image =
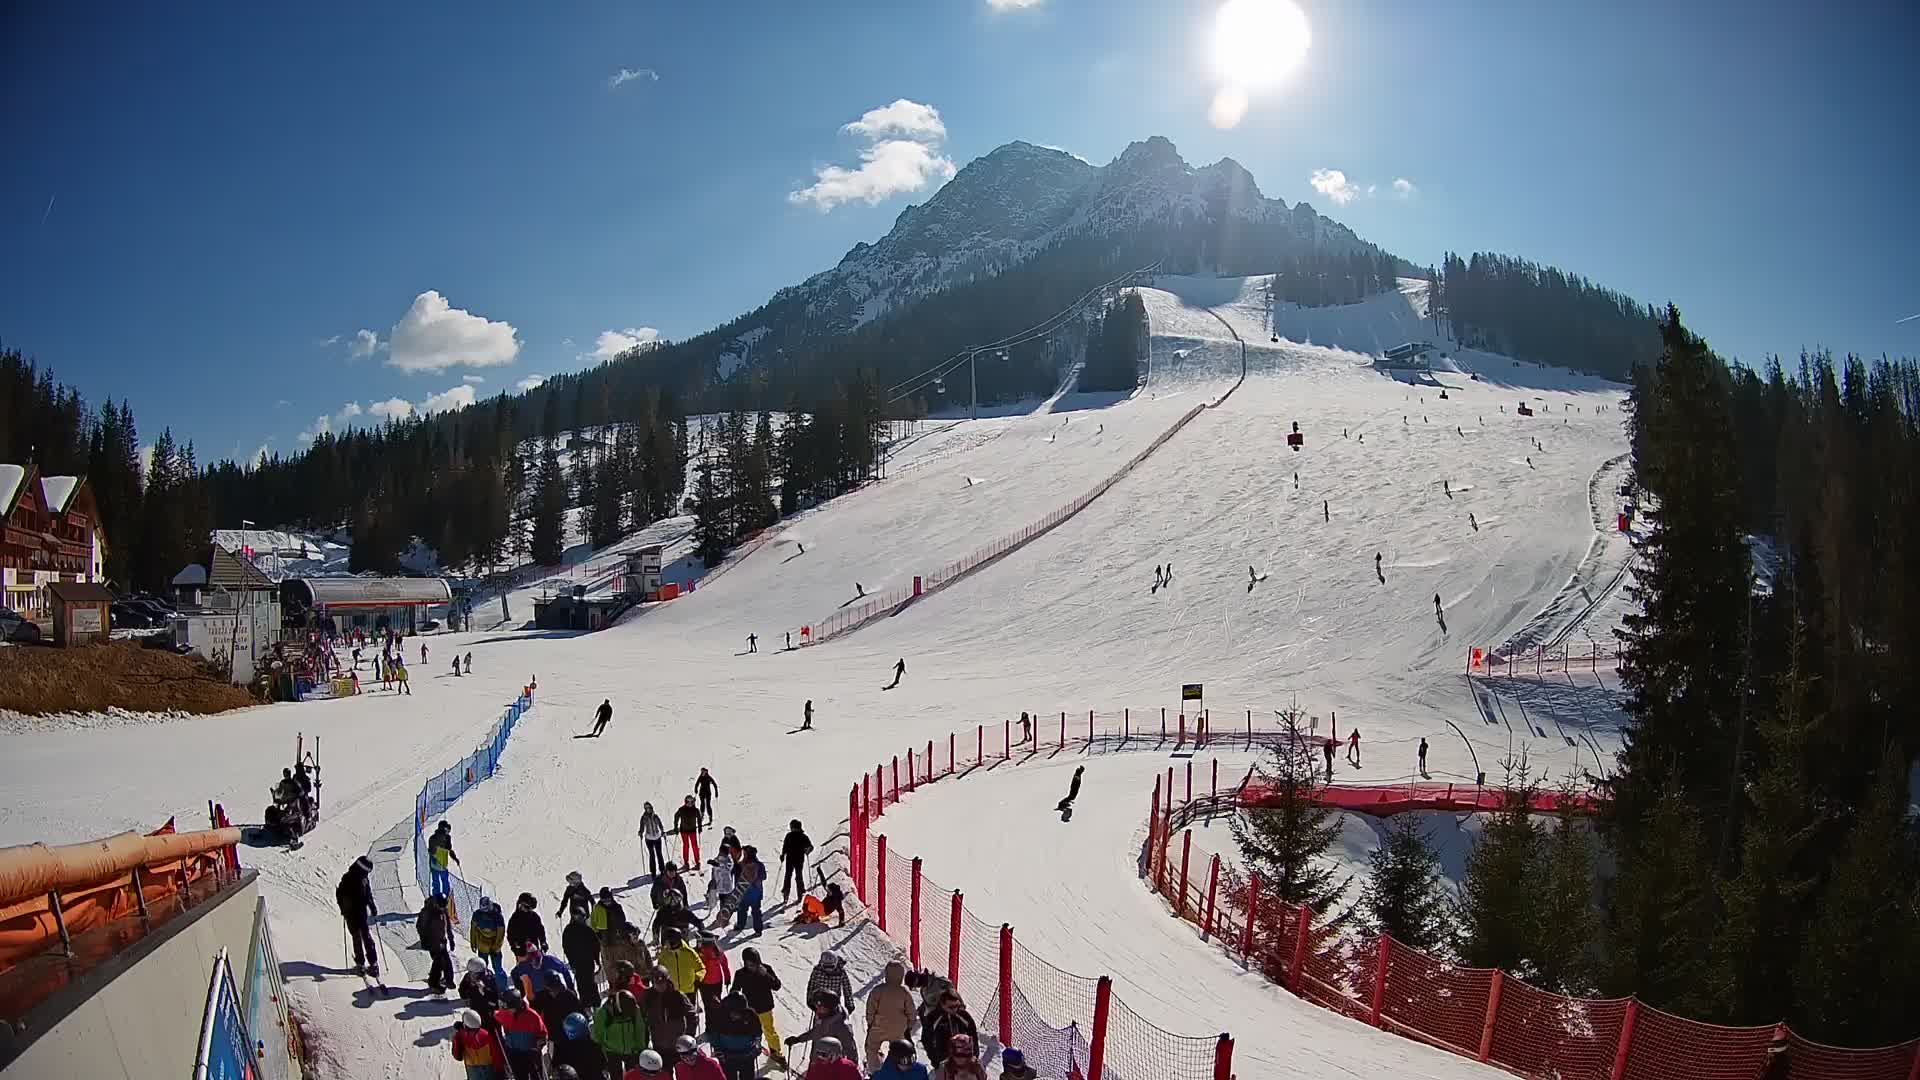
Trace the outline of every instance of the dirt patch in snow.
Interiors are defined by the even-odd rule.
[[[102,645],[74,648],[20,647],[7,650],[6,663],[0,666],[0,711],[32,716],[118,712],[209,714],[258,704],[250,691],[229,685],[198,659],[125,640]]]

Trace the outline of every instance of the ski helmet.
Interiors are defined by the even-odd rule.
[[[905,1064],[910,1062],[914,1059],[915,1051],[913,1044],[904,1040],[893,1040],[888,1045],[888,1061],[897,1064]]]
[[[697,1048],[697,1043],[691,1035],[681,1034],[675,1042],[675,1052],[679,1055],[687,1055],[695,1052]]]
[[[838,1058],[842,1055],[841,1043],[837,1038],[829,1036],[819,1039],[814,1045],[814,1054],[816,1058],[830,1060]]]
[[[374,867],[372,859],[368,856],[364,854],[356,858],[353,865],[363,873],[372,871]]]
[[[487,973],[487,965],[485,961],[478,957],[474,957],[467,962],[466,969],[469,973],[478,975]]]
[[[570,884],[581,884],[583,880],[582,873],[576,870],[568,873],[565,880]]]
[[[467,1008],[461,1012],[461,1023],[465,1028],[472,1029],[480,1027],[482,1022],[480,1015],[475,1009]]]
[[[563,1022],[563,1031],[568,1039],[578,1040],[587,1037],[589,1025],[586,1016],[578,1012],[567,1014]]]
[[[843,962],[840,956],[835,952],[831,950],[826,950],[822,955],[819,962],[822,967],[831,969],[841,967]]]
[[[1009,1047],[1002,1051],[1001,1060],[1003,1067],[1022,1067],[1026,1064],[1023,1052],[1016,1048]]]
[[[637,1068],[644,1073],[660,1074],[665,1068],[663,1059],[657,1052],[651,1049],[641,1051],[636,1060]]]
[[[524,995],[518,988],[510,988],[502,994],[502,1003],[511,1009],[516,1010],[526,1007],[526,1000]]]

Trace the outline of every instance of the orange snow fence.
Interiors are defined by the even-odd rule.
[[[0,848],[0,974],[60,943],[62,922],[68,939],[141,912],[143,896],[151,905],[231,866],[232,850],[241,837],[238,827],[145,836],[132,832],[83,843],[55,846],[36,844]]]

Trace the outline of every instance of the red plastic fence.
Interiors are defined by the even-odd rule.
[[[1790,1038],[1791,1080],[1911,1080],[1920,1074],[1920,1039],[1875,1049],[1836,1048],[1800,1039],[1783,1026],[1729,1027],[1682,1018],[1631,999],[1582,999],[1551,993],[1490,969],[1465,968],[1385,937],[1368,937],[1318,925],[1305,905],[1293,908],[1262,898],[1259,880],[1224,871],[1210,917],[1205,880],[1183,882],[1179,869],[1186,823],[1200,816],[1230,811],[1240,805],[1235,791],[1195,799],[1173,809],[1156,780],[1141,875],[1175,912],[1249,967],[1317,1004],[1408,1037],[1530,1077],[1581,1080],[1750,1080],[1760,1074],[1776,1029]]]

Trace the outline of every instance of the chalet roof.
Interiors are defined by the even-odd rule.
[[[9,463],[0,463],[0,516],[10,514],[13,508],[16,496],[24,487],[28,472],[28,467]]]
[[[56,600],[67,603],[111,603],[114,599],[112,593],[101,584],[89,582],[48,582],[46,588]]]
[[[210,545],[196,562],[182,569],[172,580],[175,585],[205,585],[215,588],[268,591],[276,590],[275,583],[263,572],[246,560],[218,545]]]

